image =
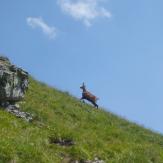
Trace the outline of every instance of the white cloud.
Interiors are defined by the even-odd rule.
[[[63,12],[64,12],[73,17],[74,19],[82,21],[88,27],[92,25],[93,20],[100,17],[111,18],[111,14],[108,10],[101,6],[100,7],[100,2],[102,2],[102,0],[58,0],[58,4],[59,4]]]
[[[38,17],[28,17],[26,20],[28,25],[32,27],[33,28],[40,28],[45,35],[46,35],[51,39],[57,38],[56,37],[57,33],[57,29],[55,27],[51,27],[47,24],[46,24],[42,18]]]

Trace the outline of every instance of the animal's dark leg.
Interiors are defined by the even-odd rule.
[[[82,97],[80,99],[84,104],[85,102],[83,97]]]
[[[95,102],[95,106],[98,110],[98,106]]]
[[[97,108],[98,108],[98,105],[94,102],[92,102],[93,105]]]

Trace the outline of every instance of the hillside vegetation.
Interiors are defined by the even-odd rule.
[[[108,163],[163,163],[163,136],[160,135],[116,116],[101,109],[95,109],[91,106],[83,103],[74,97],[73,97],[66,92],[62,92],[37,81],[31,78],[29,89],[25,97],[24,101],[20,103],[22,110],[32,113],[35,119],[30,123],[16,117],[0,109],[0,163],[65,163],[72,162],[76,160],[83,162],[86,160],[92,160],[96,157]],[[71,144],[67,145],[57,143],[57,139],[59,141],[67,140]]]

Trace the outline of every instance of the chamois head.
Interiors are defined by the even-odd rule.
[[[84,83],[84,81],[82,86],[80,86],[80,90],[81,89],[84,91],[86,91],[86,87]]]

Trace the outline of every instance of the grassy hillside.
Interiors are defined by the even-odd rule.
[[[81,103],[79,100],[71,96],[65,92],[61,92],[55,89],[49,87],[30,78],[30,86],[25,98],[24,102],[21,103],[21,108],[25,111],[31,112],[35,116],[33,122],[29,123],[10,114],[0,109],[0,162],[5,163],[5,162],[16,163],[63,163],[70,162],[74,160],[92,160],[96,157],[103,160],[108,163],[163,163],[163,136],[152,132],[137,125],[129,122],[102,110],[98,110],[86,104]],[[54,143],[57,140],[63,140],[65,139],[73,141],[74,145],[70,146],[63,146]]]

